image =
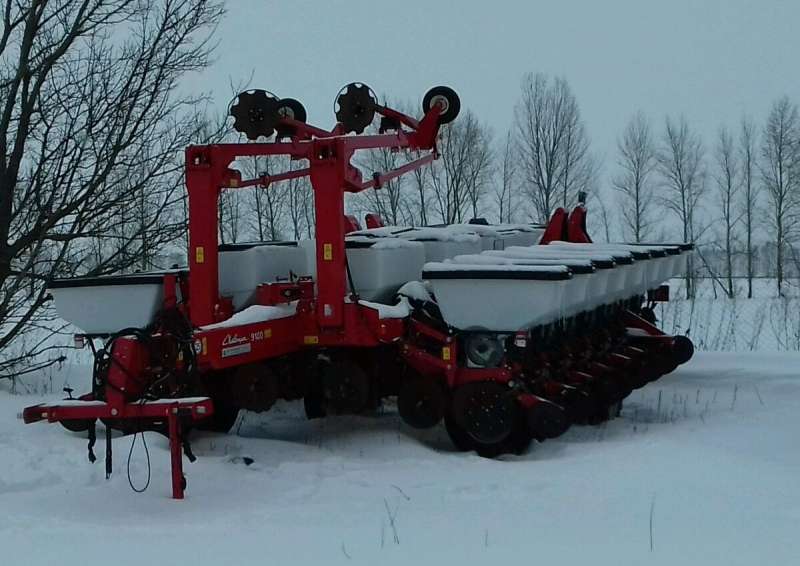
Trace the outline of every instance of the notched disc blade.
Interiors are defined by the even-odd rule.
[[[337,120],[344,128],[348,132],[362,133],[366,127],[372,123],[375,113],[376,100],[370,89],[367,85],[356,83],[349,83],[337,97],[338,110],[336,112],[336,116]]]
[[[248,139],[254,140],[262,136],[267,137],[272,135],[279,118],[278,109],[278,99],[269,92],[262,90],[253,90],[240,93],[236,103],[230,108],[230,113],[234,120],[234,129],[239,132],[245,134]]]

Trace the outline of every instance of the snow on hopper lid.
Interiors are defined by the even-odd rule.
[[[468,233],[479,234],[480,236],[499,237],[499,233],[495,227],[479,224],[451,224],[442,228],[453,233],[460,234]]]
[[[478,242],[480,237],[477,234],[468,232],[455,232],[442,228],[416,228],[397,234],[398,238],[418,240],[428,240],[448,242]]]
[[[348,236],[383,237],[393,237],[400,233],[414,229],[413,227],[399,226],[386,226],[377,228],[367,229],[350,232]]]
[[[563,259],[567,260],[582,259],[586,259],[604,261],[615,261],[615,256],[607,251],[587,250],[568,250],[564,248],[554,247],[546,250],[547,246],[532,246],[528,247],[518,246],[513,246],[500,250],[488,250],[484,253],[491,255],[497,255],[509,257],[552,259]]]
[[[495,230],[504,232],[508,231],[529,232],[535,232],[544,230],[544,226],[535,226],[531,224],[498,224],[494,225],[491,225],[491,228]]]
[[[426,279],[486,279],[559,280],[568,279],[572,276],[568,267],[564,265],[543,266],[519,265],[502,265],[468,264],[437,262],[429,262],[424,265],[422,276]]]
[[[346,244],[348,243],[363,244],[357,247],[368,247],[372,249],[386,249],[409,248],[417,248],[423,245],[419,242],[412,241],[393,237],[384,237],[380,238],[363,236],[357,236],[353,237],[348,235],[345,240]]]
[[[456,256],[450,260],[445,260],[446,263],[494,265],[519,265],[542,266],[558,266],[563,265],[569,268],[574,273],[590,273],[594,271],[594,266],[592,260],[588,259],[545,259],[533,257],[514,257],[482,253],[483,254],[466,254]]]
[[[488,253],[496,250],[491,250],[478,254],[464,254],[453,257],[452,261],[456,263],[493,264],[506,264],[550,266],[564,265],[568,267],[573,266],[592,267],[592,259],[576,258],[541,258],[533,256],[527,257],[516,257],[513,255],[504,255],[501,253]]]

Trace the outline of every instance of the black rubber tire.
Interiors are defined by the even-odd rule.
[[[322,372],[322,384],[327,412],[339,414],[358,414],[369,408],[372,382],[362,366],[351,359],[342,359],[325,365]]]
[[[452,88],[444,86],[437,86],[430,89],[425,95],[423,99],[423,112],[427,113],[432,107],[435,98],[443,97],[447,102],[447,108],[439,117],[439,124],[445,124],[453,121],[458,115],[460,111],[460,99],[458,95]]]
[[[423,376],[409,369],[407,374],[403,379],[398,396],[398,412],[405,423],[415,429],[426,429],[431,428],[439,423],[445,415],[449,401],[443,384],[435,378]]]
[[[455,420],[449,412],[444,417],[445,428],[455,448],[459,451],[465,452],[475,450],[475,442],[459,424]]]
[[[513,410],[512,421],[508,434],[494,442],[481,442],[468,432],[465,427],[461,425],[451,409],[446,414],[444,418],[446,429],[451,440],[456,448],[461,451],[474,451],[481,457],[492,458],[505,454],[520,454],[529,447],[533,439],[524,415],[516,401],[513,401]]]
[[[327,415],[322,394],[308,392],[303,399],[305,413],[308,420],[323,418]]]
[[[63,428],[71,432],[79,433],[82,432],[87,432],[89,428],[92,423],[92,420],[86,419],[79,420],[71,420],[59,421]]]
[[[455,447],[460,451],[474,451],[480,456],[486,458],[494,458],[506,454],[512,454],[519,455],[528,449],[534,439],[528,429],[527,422],[523,417],[521,411],[518,411],[510,434],[504,439],[498,442],[487,444],[478,442],[473,438],[449,415],[444,416],[446,429]]]
[[[291,115],[291,118],[297,121],[306,123],[307,117],[306,109],[298,100],[291,98],[283,98],[278,101],[278,113],[282,118],[286,108]]]

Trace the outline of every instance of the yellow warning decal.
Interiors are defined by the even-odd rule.
[[[204,263],[204,248],[201,246],[197,246],[195,252],[195,257],[196,263],[200,264]]]
[[[267,339],[272,337],[272,330],[271,328],[267,328],[266,330],[265,328],[264,335],[266,339],[267,337]]]
[[[314,335],[310,335],[308,336],[304,336],[304,344],[309,345],[318,344],[319,342],[319,337]]]
[[[450,361],[451,357],[451,350],[449,346],[446,346],[442,348],[442,359],[445,361]]]
[[[333,257],[332,243],[324,243],[323,246],[323,259],[326,261],[332,261]]]

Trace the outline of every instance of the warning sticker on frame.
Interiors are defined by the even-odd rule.
[[[222,358],[226,358],[244,354],[251,352],[251,345],[248,341],[248,343],[241,344],[234,346],[226,347],[222,349],[221,354]]]

